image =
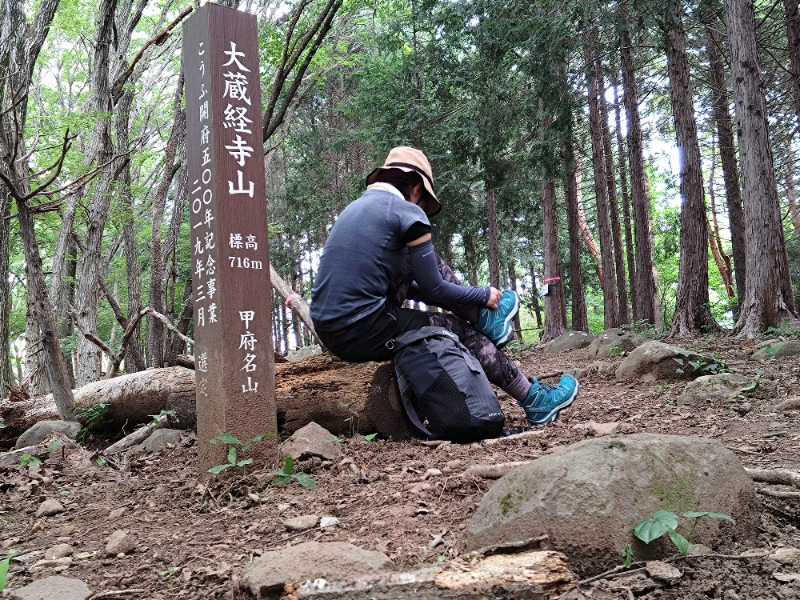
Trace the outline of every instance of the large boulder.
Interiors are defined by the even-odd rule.
[[[344,542],[307,542],[278,550],[266,552],[256,559],[245,568],[239,581],[236,597],[257,598],[277,598],[283,594],[285,582],[321,578],[342,579],[377,571],[392,566],[391,560],[381,552],[362,549],[352,544]]]
[[[676,552],[664,539],[645,545],[633,536],[634,526],[658,510],[671,511],[679,515],[687,511],[710,511],[730,515],[738,522],[735,526],[727,521],[708,518],[700,519],[688,535],[691,542],[713,547],[728,547],[736,540],[746,540],[753,536],[756,511],[756,498],[752,481],[732,451],[714,439],[647,434],[594,438],[566,447],[513,470],[496,482],[483,498],[468,528],[466,543],[468,550],[497,546],[507,547],[541,537],[546,540],[544,547],[566,553],[580,576],[620,564],[620,549],[631,543],[635,559],[651,559]],[[678,530],[685,533],[688,519],[681,517]]]
[[[771,340],[760,345],[752,355],[752,360],[764,361],[783,358],[800,355],[800,340]]]
[[[650,341],[635,348],[622,362],[616,370],[616,379],[627,380],[639,380],[648,381],[692,379],[700,375],[708,374],[712,364],[721,369],[724,365],[694,352],[658,341]]]
[[[75,439],[81,428],[81,424],[76,421],[48,420],[44,420],[36,423],[31,427],[22,433],[17,440],[15,446],[16,449],[37,445],[44,440],[54,432],[61,433],[71,439]]]
[[[611,357],[624,356],[628,354],[636,348],[647,341],[644,337],[626,330],[619,328],[613,328],[605,330],[594,338],[589,346],[589,357],[598,359]]]
[[[736,396],[756,388],[756,379],[735,373],[722,373],[718,374],[701,376],[687,384],[682,395],[678,399],[679,404],[698,406],[710,403],[728,400]]]
[[[546,353],[558,353],[587,347],[592,343],[593,337],[591,334],[581,331],[567,331],[544,346],[543,351]]]

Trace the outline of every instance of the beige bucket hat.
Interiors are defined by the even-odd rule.
[[[382,170],[391,169],[398,169],[408,172],[412,171],[421,175],[424,187],[427,194],[427,216],[433,216],[441,210],[442,206],[435,194],[434,190],[432,170],[429,162],[423,151],[407,146],[397,146],[390,151],[383,165],[373,170],[367,177],[367,185],[374,183],[378,175]]]

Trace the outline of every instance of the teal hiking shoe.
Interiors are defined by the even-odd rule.
[[[544,425],[556,419],[560,411],[570,405],[574,400],[578,392],[579,386],[578,382],[573,376],[564,374],[556,386],[541,382],[534,378],[531,379],[532,386],[525,400],[518,403],[525,409],[528,422],[535,425]]]
[[[500,349],[510,341],[513,334],[513,320],[519,311],[519,296],[512,290],[504,290],[497,309],[495,310],[485,307],[480,308],[476,328],[487,337]]]

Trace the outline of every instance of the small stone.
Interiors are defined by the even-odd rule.
[[[84,600],[93,594],[85,582],[75,579],[58,576],[50,576],[15,590],[9,590],[9,597],[13,600],[46,600],[58,598],[60,600]]]
[[[71,556],[74,550],[70,544],[62,543],[45,550],[44,557],[45,560],[51,560],[58,559]]]
[[[123,507],[119,507],[111,511],[108,518],[111,520],[117,520],[123,516],[127,511],[127,509]]]
[[[800,549],[792,547],[788,547],[786,548],[778,548],[770,554],[770,558],[781,564],[787,565],[800,564]]]
[[[774,572],[773,577],[777,580],[781,582],[787,583],[800,582],[800,573],[786,573]]]
[[[649,576],[655,579],[668,584],[673,584],[680,580],[682,576],[681,571],[671,564],[661,561],[648,561],[645,568]]]
[[[743,416],[747,414],[752,411],[752,404],[749,402],[743,402],[734,407],[735,411],[740,415]]]
[[[278,503],[277,508],[278,512],[284,512],[290,508],[291,508],[291,504],[289,503]]]
[[[692,543],[687,553],[689,555],[705,555],[710,554],[713,552],[711,548],[702,544],[696,544]]]
[[[315,527],[319,520],[319,516],[311,514],[313,515],[304,515],[287,519],[283,523],[285,528],[290,531],[304,531]]]
[[[65,511],[64,506],[58,500],[52,499],[48,499],[43,502],[39,507],[36,512],[36,517],[46,516],[50,516],[58,514]]]
[[[320,525],[319,523],[320,528],[333,527],[339,524],[339,519],[335,517],[325,516],[320,519]]]
[[[20,538],[16,537],[12,537],[14,538],[9,538],[1,542],[0,543],[0,548],[4,549],[8,549],[16,544],[20,541]]]
[[[133,539],[123,530],[115,530],[109,537],[105,549],[106,554],[109,556],[117,556],[121,554],[126,554],[131,552],[135,549],[136,545]]]

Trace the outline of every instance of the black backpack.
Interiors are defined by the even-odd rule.
[[[408,418],[421,435],[429,439],[441,439],[459,442],[469,442],[501,435],[505,419],[496,395],[477,359],[460,343],[455,333],[441,327],[428,326],[407,332],[395,338],[393,360],[399,392]]]

